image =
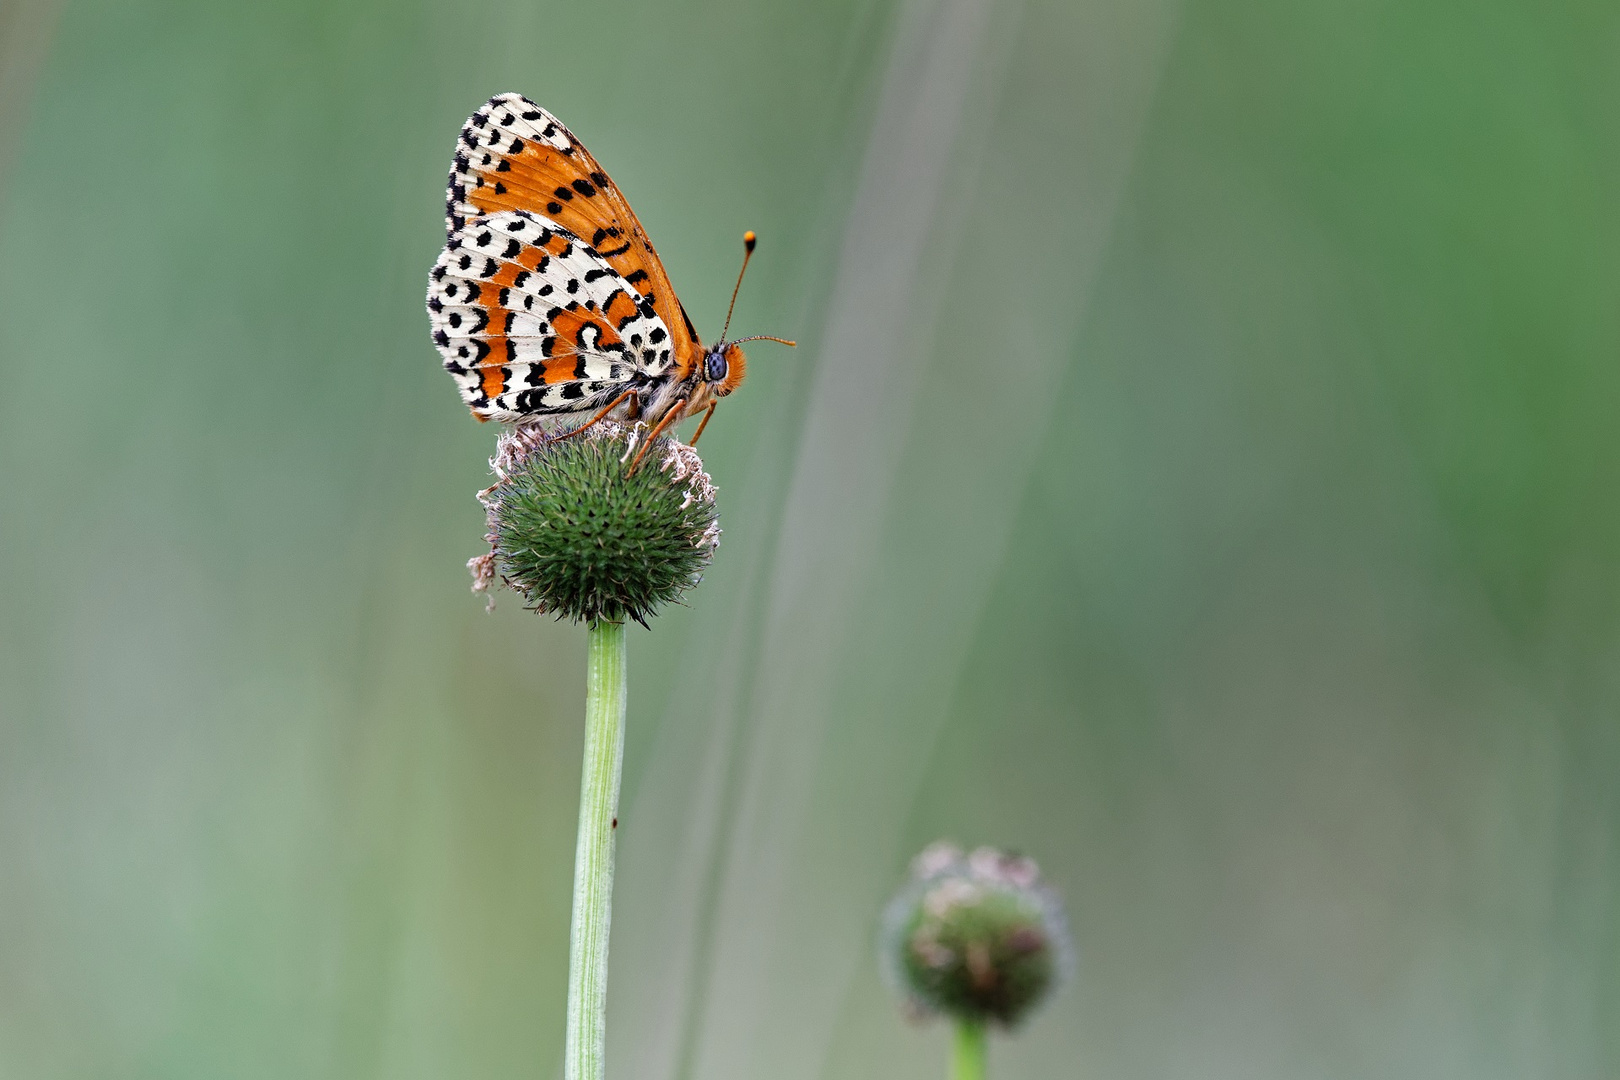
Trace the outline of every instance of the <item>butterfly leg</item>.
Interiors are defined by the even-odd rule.
[[[554,437],[553,441],[561,441],[580,434],[603,419],[614,409],[628,398],[635,399],[631,407],[632,415],[639,413],[639,400],[636,387],[632,387],[617,396],[606,406],[600,410],[581,426]]]
[[[631,465],[627,475],[632,475],[654,441],[680,414],[688,399],[682,397],[674,403],[647,436],[639,452]]]
[[[718,403],[717,401],[713,401],[709,405],[706,410],[698,428],[692,437],[688,445],[695,445],[706,427]]]

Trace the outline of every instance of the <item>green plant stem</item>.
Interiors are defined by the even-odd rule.
[[[957,1022],[955,1032],[951,1080],[985,1080],[986,1046],[984,1024],[963,1020]]]
[[[620,789],[627,693],[625,625],[604,620],[591,623],[588,636],[586,731],[574,883],[564,1080],[603,1080],[606,996],[617,807]]]

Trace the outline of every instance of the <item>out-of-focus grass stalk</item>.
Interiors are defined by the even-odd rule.
[[[959,1020],[956,1025],[952,1059],[951,1080],[984,1080],[986,1056],[986,1032],[983,1023],[964,1020]]]
[[[588,637],[586,731],[575,868],[564,1080],[604,1080],[605,1017],[617,805],[619,800],[627,696],[626,645],[624,624],[601,619],[591,624]]]

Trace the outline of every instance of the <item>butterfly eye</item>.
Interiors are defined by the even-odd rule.
[[[709,353],[705,356],[704,367],[704,379],[709,382],[721,382],[726,379],[728,372],[728,366],[723,352],[717,350]]]

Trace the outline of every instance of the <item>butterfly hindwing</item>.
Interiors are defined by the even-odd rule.
[[[508,421],[535,414],[565,413],[598,408],[627,388],[669,372],[674,362],[669,330],[652,307],[594,248],[554,221],[523,211],[506,211],[465,220],[450,238],[431,272],[427,303],[434,340],[467,405],[481,418]]]
[[[584,239],[655,312],[674,337],[672,347],[676,372],[682,376],[694,369],[703,349],[675,294],[659,257],[623,194],[574,135],[549,112],[519,94],[504,94],[491,99],[468,120],[459,137],[447,195],[447,229],[454,236],[467,221],[503,211],[524,211],[544,217]]]

